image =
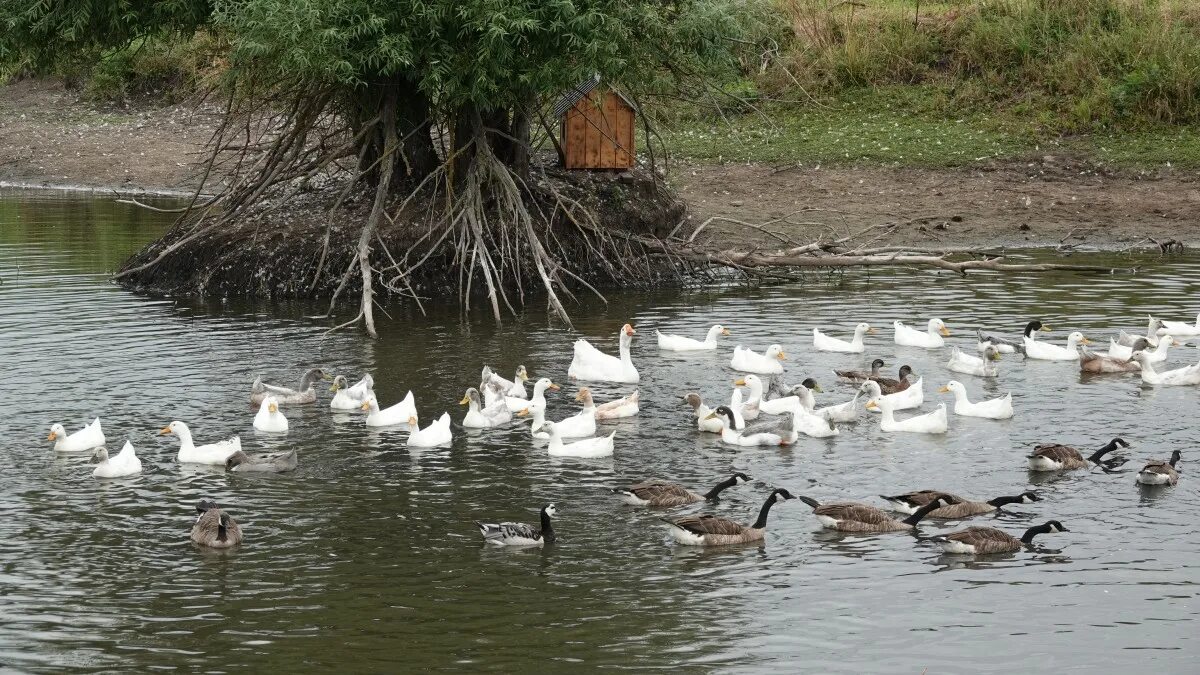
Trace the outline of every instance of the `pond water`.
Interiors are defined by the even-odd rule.
[[[108,276],[124,258],[162,230],[167,218],[86,196],[12,192],[0,195],[0,361],[10,385],[0,404],[0,628],[0,665],[22,670],[173,668],[210,671],[277,669],[561,671],[685,667],[695,671],[900,672],[1194,671],[1200,624],[1200,493],[1188,467],[1197,455],[1197,388],[1145,388],[1134,375],[1082,377],[1074,365],[1005,358],[995,383],[957,374],[975,397],[1012,391],[1018,416],[1004,422],[954,417],[945,437],[883,434],[871,413],[830,440],[803,439],[794,448],[734,448],[696,430],[679,396],[695,389],[711,400],[727,397],[736,374],[727,365],[733,345],[786,347],[789,382],[811,375],[825,386],[822,405],[848,400],[853,388],[834,382],[830,370],[885,358],[890,368],[906,362],[924,377],[928,411],[946,379],[945,354],[894,346],[889,321],[943,317],[960,345],[973,349],[976,325],[1015,333],[1032,317],[1050,323],[1059,342],[1073,329],[1104,341],[1118,329],[1143,330],[1147,312],[1184,321],[1197,315],[1200,259],[1114,256],[1113,265],[1140,265],[1136,276],[1050,274],[959,277],[920,270],[814,275],[808,283],[766,288],[621,293],[574,308],[576,331],[563,329],[537,307],[497,328],[485,315],[463,319],[453,307],[425,317],[400,309],[381,319],[378,341],[303,318],[312,308],[215,301],[205,304],[141,297],[114,286]],[[551,460],[522,427],[467,433],[456,426],[453,447],[410,452],[397,430],[367,430],[360,415],[331,415],[325,391],[319,405],[286,409],[293,430],[284,438],[255,435],[247,389],[257,374],[292,383],[311,365],[356,377],[371,371],[384,405],[414,391],[424,423],[446,410],[461,421],[459,399],[486,362],[507,375],[518,363],[565,384],[551,400],[551,418],[573,413],[574,386],[564,381],[574,339],[581,335],[610,352],[624,321],[639,327],[632,355],[642,374],[642,415],[601,427],[617,432],[614,459]],[[774,485],[824,500],[881,501],[875,496],[929,487],[990,499],[1035,487],[1044,500],[972,521],[1016,532],[1054,517],[1070,528],[1020,553],[974,559],[942,555],[935,545],[908,534],[846,535],[822,531],[807,508],[795,501],[775,507],[765,544],[702,551],[670,543],[659,516],[705,510],[750,522]],[[256,476],[176,463],[174,438],[155,434],[173,419],[187,421],[201,442],[240,433],[247,451],[298,448],[301,467],[293,474]],[[55,455],[45,437],[53,421],[74,430],[99,414],[111,448],[131,439],[144,463],[142,476],[96,481],[86,457]],[[706,489],[733,469],[753,477],[713,506],[659,513],[622,506],[605,488],[655,476]],[[1032,476],[1022,460],[1032,444],[1053,441],[1095,448],[1115,435],[1135,443],[1123,472]],[[559,543],[541,550],[497,550],[483,545],[472,519],[535,521],[540,504],[557,503]],[[225,554],[194,548],[187,537],[199,498],[213,497],[245,526],[246,543]],[[655,327],[699,336],[716,321],[733,331],[715,354],[660,356],[652,339]],[[858,320],[884,326],[862,356],[820,354],[810,344],[814,325],[845,335]],[[1184,475],[1176,488],[1141,489],[1133,483],[1136,467],[1182,449]],[[921,534],[947,532],[965,523],[927,521]],[[1173,353],[1172,367],[1197,360],[1194,346]],[[628,389],[599,384],[599,400]]]

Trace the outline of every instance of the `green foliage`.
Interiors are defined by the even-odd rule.
[[[110,50],[103,55],[87,75],[86,93],[94,100],[120,102],[132,98],[174,102],[185,98],[195,92],[201,81],[211,74],[219,71],[222,63],[224,47],[221,42],[206,32],[200,32],[188,40],[167,40],[152,38],[144,38],[125,48]]]

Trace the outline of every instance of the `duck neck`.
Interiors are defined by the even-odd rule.
[[[737,484],[737,476],[732,476],[727,479],[722,481],[717,484],[710,490],[703,495],[706,500],[717,500],[721,492]]]
[[[751,527],[754,529],[765,529],[770,509],[776,503],[777,499],[776,495],[773,493],[766,500],[761,508],[758,517]]]
[[[469,397],[469,411],[473,413],[479,413],[481,409],[480,403],[477,397]]]
[[[189,450],[195,448],[194,443],[189,429],[184,428],[177,431],[176,433],[180,441],[180,450]]]
[[[1009,504],[1022,503],[1024,499],[1023,496],[1003,496],[992,499],[987,502],[990,505],[998,508]]]
[[[736,444],[740,435],[731,429],[728,422],[722,421],[721,437],[724,442],[732,444]]]
[[[806,410],[811,411],[815,409],[815,397],[810,389],[801,385],[798,393],[798,397],[802,407]]]
[[[1022,536],[1021,540],[1023,544],[1031,544],[1036,535],[1050,533],[1051,529],[1050,524],[1045,524],[1029,528]]]
[[[753,382],[748,385],[749,393],[746,399],[746,404],[757,404],[761,402],[763,391],[761,382]]]
[[[631,364],[630,349],[632,338],[622,330],[619,339],[619,350],[620,360],[625,364]]]
[[[543,540],[550,543],[554,542],[556,537],[552,525],[552,520],[549,514],[543,509],[540,515],[540,520],[541,532]]]
[[[1037,325],[1036,322],[1031,322],[1024,328],[1024,336],[1031,339],[1036,339],[1034,334],[1037,329]]]
[[[966,392],[964,388],[956,388],[952,390],[956,403],[970,403]],[[987,364],[985,360],[985,368]]]
[[[303,392],[313,387],[316,381],[320,379],[319,375],[317,374],[315,370],[310,370],[303,375],[299,386],[298,391]]]
[[[943,506],[936,498],[933,501],[923,506],[907,518],[901,522],[911,527],[915,527],[923,518],[933,511]]]
[[[856,329],[852,338],[851,343],[854,347],[859,347],[863,345],[863,342],[865,331]]]
[[[704,342],[706,346],[716,346],[717,338],[720,333],[720,328],[714,326],[707,332],[706,338]]]

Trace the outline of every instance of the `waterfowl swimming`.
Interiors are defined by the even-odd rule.
[[[367,427],[379,427],[406,424],[410,418],[418,417],[415,405],[415,399],[412,392],[408,391],[405,397],[399,402],[385,409],[380,409],[377,399],[374,394],[369,395],[362,405],[360,409],[369,411],[365,423]]]
[[[825,528],[848,532],[876,533],[912,530],[925,517],[936,509],[946,506],[948,502],[945,497],[938,495],[905,519],[901,520],[892,517],[887,511],[870,505],[852,502],[823,504],[816,500],[805,496],[797,497],[803,502],[811,507],[818,521]]]
[[[334,379],[320,368],[314,368],[305,372],[300,381],[298,388],[294,389],[264,383],[260,376],[252,383],[250,400],[252,405],[260,405],[267,396],[275,397],[277,405],[288,405],[312,403],[316,401],[315,382],[322,380]]]
[[[468,411],[463,419],[462,426],[468,428],[490,428],[500,426],[511,421],[512,415],[504,401],[497,400],[492,406],[483,407],[479,391],[473,387],[467,389],[463,398],[458,402],[462,405],[468,405]]]
[[[874,379],[882,376],[881,370],[885,365],[883,359],[876,358],[870,363],[871,371],[853,370],[834,370],[835,375],[841,378],[857,383],[870,379]]]
[[[1131,445],[1119,437],[1114,439],[1085,459],[1077,448],[1058,444],[1043,444],[1035,446],[1033,453],[1027,456],[1030,470],[1040,472],[1070,470],[1089,468],[1094,464],[1110,468],[1114,468],[1124,463],[1125,459],[1120,458],[1104,461],[1102,456],[1120,448],[1126,448]]]
[[[885,398],[892,404],[892,409],[896,411],[919,408],[924,403],[923,392],[923,377],[919,379],[908,388],[894,394],[884,395],[878,383],[869,380],[860,385],[859,391],[867,395],[868,400]],[[866,408],[881,413],[881,408]]]
[[[1144,340],[1149,343],[1149,346],[1155,346],[1158,342],[1158,330],[1163,327],[1163,322],[1149,315],[1148,320],[1147,332],[1145,337],[1127,333],[1122,329],[1116,341],[1120,346],[1137,348],[1137,340]]]
[[[1184,322],[1168,321],[1162,321],[1160,326],[1156,332],[1159,336],[1170,335],[1185,337],[1200,336],[1200,315],[1198,313],[1195,324],[1189,324]]]
[[[1108,354],[1094,352],[1086,346],[1081,346],[1080,351],[1080,368],[1081,372],[1098,373],[1111,373],[1140,372],[1142,366],[1126,357],[1114,357],[1111,348]],[[1119,349],[1128,349],[1113,343],[1109,346]]]
[[[1166,361],[1171,346],[1178,346],[1182,344],[1169,335],[1165,335],[1159,340],[1157,345],[1152,345],[1145,338],[1137,337],[1133,346],[1125,346],[1117,343],[1110,338],[1110,342],[1107,356],[1116,359],[1129,360],[1135,351],[1143,351],[1152,363],[1161,363]]]
[[[548,378],[543,377],[538,379],[533,386],[533,391],[531,397],[527,399],[512,397],[505,397],[505,403],[509,411],[514,413],[526,409],[540,408],[544,411],[547,405],[545,395],[546,391],[558,391],[562,388],[553,382]]]
[[[1001,507],[1011,504],[1025,504],[1040,501],[1040,497],[1036,493],[1028,491],[1012,496],[1003,496],[985,501],[974,501],[947,492],[931,490],[922,490],[891,496],[880,496],[888,502],[893,510],[908,514],[912,514],[939,496],[943,497],[947,504],[928,513],[927,517],[942,519],[953,519],[966,518],[996,511]]]
[[[269,395],[262,399],[259,409],[253,420],[253,426],[257,431],[276,433],[284,433],[288,431],[288,420],[279,410],[278,401],[273,397]]]
[[[801,406],[810,413],[831,423],[844,422],[852,422],[856,420],[858,415],[857,402],[861,393],[861,389],[855,392],[854,398],[844,403],[816,409],[816,402],[812,391],[820,391],[819,387],[806,385],[812,380],[810,378],[796,388]]]
[[[68,435],[63,425],[56,423],[51,426],[47,440],[54,441],[54,451],[59,452],[83,452],[99,446],[105,445],[106,440],[101,427],[100,419],[96,417],[92,422],[73,434]]]
[[[279,473],[288,472],[296,469],[298,465],[297,451],[293,449],[286,452],[258,454],[252,457],[239,450],[228,457],[225,463],[226,470],[236,472],[260,472]]]
[[[685,351],[714,350],[717,345],[717,336],[729,336],[731,332],[722,325],[718,324],[711,327],[706,336],[705,340],[701,341],[679,335],[669,334],[664,334],[655,330],[659,349],[667,351]]]
[[[978,402],[969,401],[966,387],[960,382],[952,380],[939,389],[939,393],[953,393],[955,400],[953,411],[956,415],[992,419],[1008,419],[1014,416],[1011,392],[1002,397]]]
[[[986,333],[982,330],[977,330],[978,342],[977,347],[978,351],[983,352],[989,343],[1002,353],[1013,353],[1024,350],[1024,338],[1036,340],[1035,332],[1049,332],[1051,328],[1038,320],[1034,320],[1027,323],[1022,333],[1022,337],[1016,340],[1010,339],[994,334]]]
[[[802,383],[790,388],[787,396],[759,402],[759,410],[763,413],[773,415],[779,415],[788,413],[798,404],[809,412],[813,412],[815,408],[815,398],[812,393],[823,391],[818,383],[811,377],[805,379]]]
[[[1078,349],[1080,345],[1088,345],[1093,343],[1076,330],[1068,336],[1065,347],[1037,341],[1031,338],[1025,338],[1025,354],[1028,359],[1065,361],[1078,360],[1080,357]]]
[[[709,416],[713,410],[706,405],[699,394],[693,392],[685,395],[684,400],[693,408],[693,414],[697,421],[697,429],[704,432],[715,433],[721,433],[721,420]]]
[[[118,454],[114,457],[110,458],[105,447],[95,448],[92,461],[99,462],[92,474],[96,478],[116,478],[134,475],[142,472],[142,465],[140,460],[136,455],[132,444],[127,440]]]
[[[635,333],[633,326],[627,323],[623,325],[619,333],[619,358],[601,352],[584,339],[580,339],[575,342],[573,359],[568,370],[568,376],[574,380],[603,381],[626,383],[638,383],[639,375],[631,360],[630,349],[632,338]]]
[[[951,371],[984,377],[996,377],[998,373],[998,368],[993,362],[1000,359],[1000,353],[994,346],[989,344],[985,348],[981,357],[968,354],[962,351],[957,347],[952,348],[950,359],[947,363],[947,368]]]
[[[740,411],[744,420],[754,420],[759,416],[762,403],[763,390],[763,386],[760,378],[753,374],[749,374],[734,381],[735,387],[746,387],[748,393],[744,395]]]
[[[832,337],[823,333],[817,328],[813,328],[813,345],[817,350],[822,351],[849,353],[861,353],[865,351],[863,336],[869,333],[874,335],[877,331],[866,323],[858,323],[855,329],[852,340],[847,341]]]
[[[188,425],[180,421],[176,420],[160,430],[159,435],[175,434],[181,443],[177,456],[177,461],[184,463],[223,465],[232,454],[241,451],[240,437],[236,436],[215,443],[196,446]]]
[[[877,383],[883,394],[887,395],[894,394],[907,390],[912,383],[909,377],[914,374],[911,367],[907,365],[902,365],[898,371],[898,378],[890,378],[879,375],[872,376],[868,379]]]
[[[704,546],[740,544],[764,540],[768,515],[773,505],[781,499],[786,500],[796,498],[785,489],[779,488],[774,490],[764,503],[755,522],[747,525],[722,517],[709,514],[689,516],[675,519],[663,519],[668,525],[672,537],[680,544]]]
[[[1136,483],[1148,485],[1176,485],[1178,481],[1178,474],[1176,465],[1181,458],[1181,451],[1174,450],[1169,461],[1157,460],[1149,463],[1137,474]]]
[[[996,528],[975,526],[947,534],[931,537],[931,540],[941,544],[944,552],[954,554],[985,554],[1008,553],[1019,551],[1023,545],[1031,545],[1035,535],[1070,531],[1057,520],[1052,520],[1042,525],[1029,528],[1019,540],[1005,532]]]
[[[939,317],[928,320],[927,331],[920,331],[910,327],[899,321],[894,321],[894,341],[897,345],[931,349],[945,346],[944,336],[949,336],[950,332],[943,321]]]
[[[637,389],[627,395],[595,406],[590,390],[586,387],[581,389],[576,400],[583,401],[585,410],[592,407],[596,420],[618,419],[636,416],[640,410],[639,404],[640,395]]]
[[[1183,386],[1200,384],[1200,363],[1180,368],[1162,372],[1157,372],[1145,352],[1139,351],[1132,354],[1132,360],[1140,364],[1141,378],[1145,384],[1168,386]]]
[[[505,379],[496,373],[489,367],[485,365],[482,373],[481,384],[490,382],[496,384],[506,397],[526,399],[528,395],[525,388],[525,383],[530,379],[525,365],[518,365],[512,380]]]
[[[672,507],[707,501],[716,501],[722,491],[731,487],[751,481],[745,473],[735,472],[728,478],[718,483],[706,493],[702,494],[691,491],[677,484],[657,479],[652,479],[634,484],[627,488],[611,488],[612,493],[621,495],[624,503],[635,506]]]
[[[733,369],[744,372],[772,375],[783,373],[783,365],[779,362],[787,359],[786,354],[779,344],[771,344],[763,355],[744,347],[740,345],[735,346],[730,364]]]
[[[190,539],[198,544],[214,548],[227,548],[240,544],[243,539],[242,530],[234,519],[222,511],[213,500],[201,500],[196,507],[198,517],[191,531]]]
[[[881,397],[868,401],[866,406],[868,410],[877,407],[882,411],[881,428],[886,433],[900,432],[938,434],[946,433],[948,429],[946,406],[943,402],[932,412],[900,420],[895,419],[892,402],[887,397]]]
[[[359,410],[368,397],[374,393],[370,386],[373,382],[368,375],[351,387],[344,375],[336,376],[330,389],[334,394],[330,403],[330,408],[334,410],[345,411]]]
[[[540,511],[540,528],[528,524],[512,522],[490,523],[475,522],[487,544],[507,546],[542,546],[546,543],[554,543],[556,538],[552,525],[551,518],[556,515],[556,506],[552,503],[544,506]]]
[[[406,443],[406,447],[434,447],[451,443],[452,437],[450,426],[451,421],[448,413],[444,413],[439,418],[423,429],[419,428],[416,415],[409,418],[408,425],[410,433]]]
[[[720,406],[710,414],[709,418],[720,420],[722,424],[721,437],[722,441],[728,444],[740,446],[775,445],[780,445],[784,439],[783,432],[772,427],[770,431],[757,432],[750,435],[744,435],[745,429],[739,430],[733,410],[728,406]]]
[[[816,433],[826,436],[834,435],[838,432],[832,429],[827,421],[815,417],[796,404],[787,415],[747,425],[738,435],[738,445],[758,445],[771,444],[769,440],[777,438],[776,445],[789,446],[796,442],[801,432],[801,427],[805,422],[817,427]]]
[[[542,425],[542,430],[550,436],[547,451],[550,456],[561,457],[593,458],[608,457],[612,456],[614,452],[614,441],[615,431],[606,436],[589,438],[570,443],[564,444],[555,423],[547,421]]]
[[[554,423],[561,438],[589,438],[594,436],[596,432],[596,421],[594,410],[585,409],[581,412]],[[542,429],[546,421],[544,409],[538,408],[522,410],[519,415],[528,414],[532,416],[531,434],[535,439],[549,439],[549,434]]]

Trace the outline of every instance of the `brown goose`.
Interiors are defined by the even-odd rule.
[[[234,519],[222,511],[213,500],[201,500],[196,507],[198,517],[191,531],[190,539],[197,544],[215,548],[227,548],[240,544],[243,538],[242,531]]]
[[[932,540],[941,544],[945,552],[959,554],[986,554],[1015,552],[1021,549],[1023,545],[1031,544],[1034,537],[1039,534],[1070,531],[1057,520],[1052,520],[1042,525],[1030,528],[1018,539],[1000,529],[988,527],[971,527],[942,536],[931,537]]]
[[[675,519],[662,519],[669,525],[672,537],[680,544],[705,546],[738,544],[764,540],[765,536],[767,517],[772,506],[780,499],[795,499],[786,489],[775,489],[764,503],[755,522],[749,526],[726,518],[708,514],[691,516]]]
[[[612,493],[621,495],[624,503],[635,506],[673,507],[705,501],[716,501],[723,490],[751,480],[745,473],[736,472],[704,494],[693,492],[677,484],[657,479],[653,479],[637,483],[627,488],[611,488]]]
[[[880,369],[884,367],[885,363],[882,359],[876,358],[871,363],[871,371],[853,370],[834,370],[836,376],[857,383],[870,379],[873,379],[881,375]]]
[[[915,529],[919,521],[936,509],[946,506],[950,503],[945,496],[939,494],[904,520],[895,519],[885,511],[873,506],[854,502],[842,503],[822,504],[816,500],[803,496],[797,497],[803,502],[813,508],[813,512],[823,527],[847,532],[889,532]]]
[[[1027,456],[1030,471],[1057,471],[1090,468],[1092,464],[1099,465],[1107,469],[1111,469],[1121,465],[1127,460],[1123,458],[1117,458],[1105,461],[1100,460],[1104,455],[1119,448],[1129,447],[1129,443],[1120,438],[1114,438],[1106,445],[1085,459],[1076,448],[1059,444],[1044,444],[1035,446],[1033,453]]]
[[[902,365],[899,369],[898,374],[898,379],[889,378],[880,376],[874,376],[869,379],[878,383],[883,394],[894,394],[908,389],[911,383],[908,378],[913,372],[910,366],[906,365]]]
[[[1030,503],[1041,500],[1036,493],[1027,491],[1015,496],[1002,496],[986,501],[974,501],[946,492],[930,490],[922,490],[894,496],[881,496],[894,510],[908,514],[913,514],[921,507],[929,503],[938,496],[943,497],[950,503],[929,513],[927,517],[943,519],[954,519],[965,518],[995,511],[1002,506],[1019,503]]]
[[[1138,483],[1149,485],[1176,485],[1178,481],[1178,473],[1175,467],[1181,457],[1180,450],[1174,450],[1169,461],[1158,460],[1148,463],[1138,474],[1136,479]]]

